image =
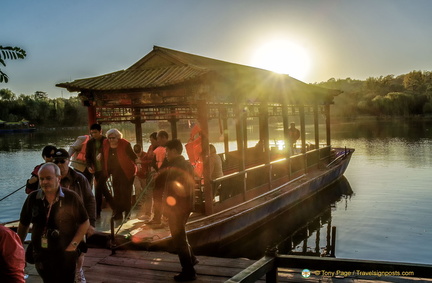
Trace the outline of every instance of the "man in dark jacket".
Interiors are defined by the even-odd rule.
[[[29,229],[30,224],[33,224],[32,229],[32,233],[33,255],[36,269],[44,282],[49,282],[53,283],[62,282],[75,282],[75,274],[77,255],[76,250],[83,238],[90,224],[88,218],[87,213],[80,197],[74,192],[60,186],[61,173],[59,167],[52,163],[46,163],[40,169],[38,173],[41,189],[40,189],[29,194],[22,208],[20,216],[20,222],[18,228],[18,234],[23,244]]]
[[[185,228],[186,223],[193,207],[193,192],[195,183],[194,180],[193,167],[185,159],[181,154],[183,150],[183,146],[179,140],[175,139],[166,143],[166,157],[168,161],[167,166],[163,168],[157,178],[160,182],[164,184],[165,200],[165,206],[164,213],[168,218],[168,222],[172,237],[173,244],[178,254],[182,268],[182,272],[173,278],[177,281],[190,281],[196,279],[196,272],[193,266],[199,262],[194,255],[187,238]]]
[[[82,201],[89,217],[90,225],[86,234],[89,237],[94,234],[95,230],[96,212],[96,202],[89,183],[86,177],[81,173],[69,167],[70,161],[70,157],[68,153],[65,149],[57,149],[54,155],[54,163],[60,168],[61,174],[61,178],[60,185],[64,188],[71,190],[78,194]],[[82,267],[84,262],[84,256],[87,251],[87,245],[82,241],[78,247],[81,253],[77,261],[75,282],[77,283],[86,282]]]
[[[89,169],[90,173],[94,174],[95,180],[95,188],[96,210],[96,214],[99,218],[102,208],[102,197],[104,196],[106,201],[107,201],[113,210],[115,209],[112,195],[109,191],[106,182],[107,178],[103,171],[102,154],[102,148],[103,142],[106,138],[102,133],[102,129],[100,124],[94,124],[90,126],[90,133],[92,137],[87,143],[86,152],[85,157],[88,170]]]

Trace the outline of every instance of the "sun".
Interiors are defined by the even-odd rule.
[[[255,52],[252,59],[252,65],[256,67],[273,71],[278,73],[291,75],[290,76],[300,80],[304,80],[308,74],[310,66],[310,58],[305,48],[290,41],[286,40],[273,40],[261,45]]]

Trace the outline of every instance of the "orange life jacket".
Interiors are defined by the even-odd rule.
[[[86,157],[85,159],[86,152],[86,148],[88,140],[89,142],[90,137],[89,135],[85,135],[86,139],[85,140],[82,144],[80,152],[76,154],[76,160],[79,161],[83,162],[85,164],[86,162]]]
[[[195,173],[199,176],[203,176],[203,168],[202,151],[202,147],[201,143],[202,139],[200,135],[201,131],[201,129],[198,124],[194,124],[196,125],[192,128],[190,135],[190,138],[188,142],[185,146],[187,154],[189,158],[189,162],[191,163],[194,168]]]

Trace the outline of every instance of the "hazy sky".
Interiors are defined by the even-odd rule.
[[[415,70],[432,70],[432,1],[428,0],[323,0],[319,1],[295,0],[170,0],[44,0],[34,1],[15,0],[2,2],[0,6],[0,46],[18,46],[28,51],[25,60],[8,60],[6,67],[0,66],[10,77],[9,84],[1,83],[0,88],[8,88],[16,94],[32,94],[36,91],[46,91],[50,97],[67,96],[71,95],[66,89],[55,87],[56,83],[105,74],[127,68],[151,51],[155,45],[222,60],[265,68],[272,68],[264,65],[265,57],[262,53],[258,61],[256,53],[264,45],[278,41],[278,46],[286,48],[284,54],[295,54],[286,58],[276,50],[264,52],[299,69],[304,69],[300,75],[293,69],[287,72],[292,76],[309,83],[325,81],[331,78],[344,78],[363,79],[388,75],[399,75]]]

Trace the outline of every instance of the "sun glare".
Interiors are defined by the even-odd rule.
[[[252,65],[256,67],[273,71],[278,73],[291,75],[290,76],[300,80],[304,80],[309,72],[310,64],[310,59],[308,54],[304,48],[289,41],[285,40],[275,40],[266,43],[259,47],[255,52],[252,61]]]

